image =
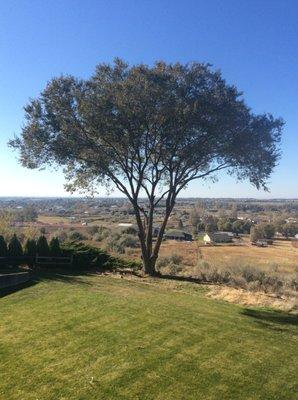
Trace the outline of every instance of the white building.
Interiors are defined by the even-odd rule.
[[[233,239],[234,235],[232,232],[214,232],[212,233],[206,233],[203,238],[205,244],[220,243],[227,243],[232,242],[232,237]]]

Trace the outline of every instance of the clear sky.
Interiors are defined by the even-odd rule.
[[[0,196],[61,196],[66,194],[63,188],[64,178],[60,172],[26,170],[17,164],[16,155],[7,146],[8,139],[19,132],[23,122],[23,108],[29,97],[37,96],[49,79],[62,73],[85,77],[89,76],[98,62],[111,62],[116,55],[131,63],[144,62],[150,64],[157,60],[188,62],[193,61],[209,62],[221,70],[224,77],[243,91],[247,104],[257,113],[270,112],[277,117],[282,116],[286,122],[282,143],[283,156],[271,179],[271,193],[258,192],[246,182],[240,184],[222,174],[217,184],[193,183],[182,196],[215,197],[298,197],[298,0],[290,0],[99,0],[0,0]]]

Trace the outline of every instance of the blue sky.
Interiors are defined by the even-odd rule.
[[[87,78],[99,62],[111,62],[116,55],[131,63],[144,62],[150,64],[161,59],[171,62],[199,61],[212,63],[216,69],[221,69],[224,77],[243,91],[246,102],[257,113],[270,112],[277,117],[282,116],[286,122],[282,143],[283,156],[270,181],[270,193],[259,192],[250,186],[248,182],[238,183],[222,174],[216,184],[193,183],[182,195],[204,197],[294,197],[298,197],[298,0],[168,0],[124,0],[120,1],[40,0],[0,0],[0,196],[22,195],[43,196],[65,195],[63,184],[64,180],[61,173],[50,171],[33,171],[24,169],[17,163],[16,156],[7,146],[8,139],[19,133],[23,122],[23,108],[29,97],[37,96],[51,77],[65,73]],[[100,194],[106,195],[103,189]]]

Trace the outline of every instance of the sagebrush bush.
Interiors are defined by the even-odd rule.
[[[138,231],[137,228],[136,228],[132,226],[130,227],[125,227],[121,229],[122,233],[124,233],[136,236],[138,235]]]
[[[104,238],[101,233],[98,232],[94,234],[92,238],[92,240],[97,242],[101,242]]]
[[[74,241],[80,241],[88,239],[86,237],[86,236],[81,233],[82,232],[77,231],[74,231],[70,232],[68,236],[69,240]]]
[[[135,249],[133,248],[126,248],[125,250],[125,254],[128,256],[133,256],[138,255]]]
[[[119,240],[120,245],[124,247],[132,248],[136,248],[139,246],[139,242],[137,238],[134,235],[130,234],[123,234]]]
[[[106,240],[106,249],[115,252],[115,253],[124,254],[126,248],[136,248],[139,246],[139,242],[137,238],[133,235],[129,234],[124,234],[119,231],[115,231],[110,234],[110,235]]]
[[[125,250],[124,246],[120,245],[119,240],[121,236],[120,235],[120,234],[113,232],[111,235],[106,238],[106,249],[109,251],[115,252],[116,253],[123,254]]]
[[[98,231],[99,227],[95,225],[96,226],[87,226],[86,228],[86,232],[91,235],[93,236],[94,235],[97,233],[98,233]]]
[[[266,293],[286,294],[290,291],[297,291],[297,274],[295,274],[291,277],[285,276],[277,272],[279,267],[275,266],[269,273],[250,265],[240,266],[242,265],[231,265],[224,268],[218,268],[204,261],[200,260],[199,259],[196,270],[196,278],[203,282],[212,283],[224,284],[252,291],[262,291]]]
[[[101,226],[100,226],[98,230],[98,231],[102,236],[104,239],[110,236],[111,232],[111,230],[105,227]]]
[[[55,230],[52,234],[52,237],[57,237],[60,243],[62,243],[66,241],[68,237],[68,235],[67,231],[61,228],[56,231]]]
[[[99,226],[94,234],[93,233],[92,239],[93,241],[100,242],[104,240],[109,237],[112,233],[111,232],[108,228],[101,226]]]
[[[173,254],[169,256],[163,256],[159,257],[157,261],[156,266],[157,271],[172,274],[170,275],[175,275],[182,271],[182,269],[183,257],[179,255],[175,254]]]

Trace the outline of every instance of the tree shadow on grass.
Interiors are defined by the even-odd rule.
[[[84,279],[85,277],[89,277],[97,275],[103,271],[91,270],[93,271],[87,270],[83,271],[73,270],[69,270],[61,268],[55,268],[51,269],[50,268],[46,269],[41,269],[37,271],[31,271],[31,279],[24,283],[12,286],[6,288],[0,289],[0,298],[7,296],[16,292],[35,285],[41,282],[51,281],[64,282],[62,283],[85,285],[91,285],[92,283]]]
[[[84,271],[70,270],[59,268],[53,269],[44,269],[40,270],[35,273],[35,279],[37,282],[48,281],[57,281],[71,284],[75,284],[90,285],[91,283],[83,279],[85,277],[97,275],[98,271]]]
[[[16,285],[0,289],[0,298],[2,298],[19,291],[32,286],[36,285],[38,282],[34,280],[29,280],[29,281]]]
[[[246,308],[242,311],[242,315],[253,318],[260,326],[268,328],[274,330],[278,331],[293,330],[293,327],[298,326],[298,314],[294,314],[276,310],[259,310]],[[214,283],[210,282],[202,281],[202,279],[189,276],[168,275],[164,274],[158,274],[158,277],[162,279],[167,279],[176,281],[189,282],[196,283],[202,285],[211,285]]]
[[[282,331],[288,330],[288,328],[292,329],[294,326],[298,326],[298,314],[292,314],[280,311],[276,311],[272,310],[268,311],[263,310],[247,309],[242,310],[242,315],[253,318],[258,324],[262,326],[273,330]]]
[[[157,274],[157,277],[163,279],[178,281],[184,282],[188,282],[200,284],[204,284],[209,285],[213,283],[204,281],[200,278],[198,278],[190,276],[171,275],[167,274]]]

